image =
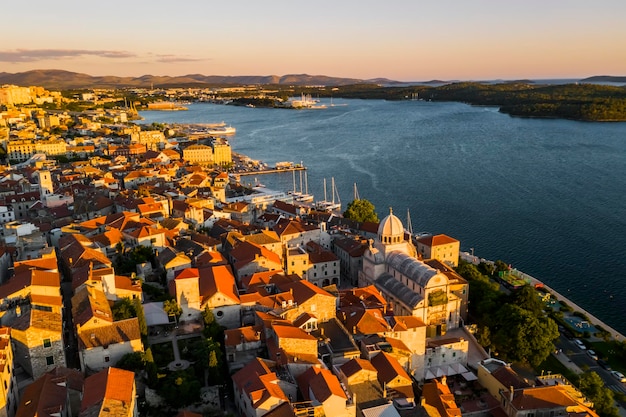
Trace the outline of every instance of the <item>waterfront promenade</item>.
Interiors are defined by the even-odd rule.
[[[618,341],[626,340],[625,336],[596,317],[558,292],[541,281],[527,274],[518,271],[518,276],[528,282],[535,287],[539,285],[552,294],[552,297],[559,301],[563,301],[573,308],[575,312],[576,310],[586,315],[590,324],[597,327],[600,326],[609,332],[613,338]],[[483,262],[493,263],[493,261],[486,260],[465,252],[461,252],[460,258],[467,262],[477,265]]]

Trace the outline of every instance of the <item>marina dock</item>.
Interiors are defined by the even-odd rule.
[[[269,174],[281,173],[285,172],[300,171],[306,170],[306,167],[300,166],[293,166],[295,167],[281,168],[273,168],[260,170],[244,171],[232,172],[232,174],[240,176],[258,175]]]

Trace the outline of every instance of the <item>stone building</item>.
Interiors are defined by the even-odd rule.
[[[34,308],[22,313],[11,325],[12,329],[11,333],[16,360],[29,375],[36,379],[42,375],[58,366],[66,366],[65,347],[63,336],[63,324],[60,312],[44,311]]]
[[[13,417],[17,408],[19,394],[17,380],[14,371],[15,368],[13,350],[11,344],[11,329],[7,327],[0,327],[0,417]]]
[[[405,239],[404,227],[400,219],[391,213],[380,222],[376,239],[372,239],[363,257],[363,268],[359,275],[359,286],[375,285],[386,299],[390,308],[398,315],[412,315],[418,317],[427,325],[427,337],[445,334],[447,330],[459,327],[461,315],[461,300],[452,291],[449,278],[440,271],[417,259],[417,251],[411,242]]]
[[[460,247],[460,242],[457,240],[444,234],[438,234],[440,235],[426,236],[417,239],[417,250],[423,259],[435,259],[448,264],[454,267],[458,266]]]

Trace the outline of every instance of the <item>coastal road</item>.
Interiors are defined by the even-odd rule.
[[[557,349],[561,349],[571,362],[583,371],[588,370],[596,372],[604,382],[606,387],[616,392],[619,392],[626,395],[626,384],[620,382],[607,370],[601,367],[587,352],[587,350],[580,349],[573,340],[571,340],[562,335],[561,335],[556,344]]]

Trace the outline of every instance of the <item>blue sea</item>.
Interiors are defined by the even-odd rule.
[[[307,168],[308,189],[320,200],[324,198],[323,182],[334,178],[344,208],[352,199],[355,182],[360,196],[373,202],[381,218],[392,210],[404,221],[409,210],[414,232],[445,233],[461,241],[461,249],[487,259],[504,261],[516,268],[541,280],[622,333],[626,330],[626,246],[626,123],[595,123],[553,119],[516,118],[500,113],[494,107],[474,107],[467,104],[418,101],[346,100],[334,99],[327,109],[301,110],[253,108],[197,103],[191,104],[188,111],[174,112],[142,111],[143,122],[210,123],[223,121],[236,127],[238,133],[229,140],[233,150],[272,165],[279,161],[303,162]],[[269,188],[292,190],[294,181],[292,173],[256,177]],[[300,179],[297,175],[296,188],[300,189]]]

